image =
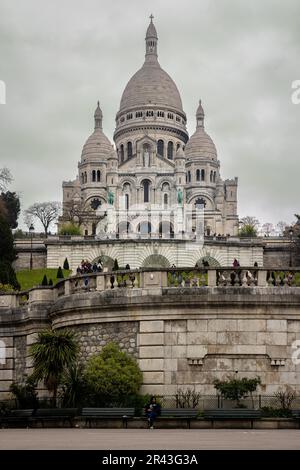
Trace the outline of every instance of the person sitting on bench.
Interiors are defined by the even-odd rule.
[[[151,429],[155,428],[154,427],[154,423],[156,418],[160,415],[161,411],[161,407],[156,401],[156,397],[152,396],[149,403],[146,404],[145,409],[145,413],[148,419],[149,427]]]

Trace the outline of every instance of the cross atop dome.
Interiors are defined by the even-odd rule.
[[[150,18],[150,23],[147,29],[146,36],[146,61],[149,62],[157,62],[157,44],[158,38],[156,29],[153,22],[154,17],[152,13],[149,18]]]

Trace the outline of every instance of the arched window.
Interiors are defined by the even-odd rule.
[[[94,169],[92,172],[92,181],[95,182],[96,180],[96,172]]]
[[[129,194],[125,194],[125,209],[128,210],[129,208]]]
[[[141,234],[147,234],[151,233],[151,223],[146,221],[139,223],[138,229]]]
[[[204,181],[205,181],[205,171],[203,168],[201,171],[201,180]]]
[[[191,182],[191,172],[189,171],[188,170],[187,177],[188,182]]]
[[[82,173],[81,176],[81,183],[84,184],[84,173]]]
[[[213,171],[211,171],[210,174],[210,182],[214,181],[213,180]]]
[[[85,172],[84,175],[84,182],[87,183],[87,172]]]
[[[97,170],[97,182],[100,182],[101,180],[101,174],[100,170]]]
[[[168,194],[164,194],[164,206],[165,208],[168,207]]]
[[[127,145],[127,157],[128,159],[132,158],[133,153],[132,150],[132,142],[128,142]]]
[[[144,180],[142,184],[143,185],[144,197],[144,202],[150,202],[150,181],[148,180]]]
[[[162,140],[158,140],[157,145],[157,153],[161,156],[163,157],[164,155],[164,141]]]
[[[196,174],[196,181],[200,181],[200,171],[201,170],[197,169]]]
[[[124,146],[125,145],[121,144],[120,149],[120,155],[121,163],[124,162]]]
[[[174,142],[170,141],[168,143],[168,148],[167,153],[168,159],[171,159],[172,161],[173,157],[173,143]]]
[[[179,149],[181,144],[179,143],[177,143],[176,150],[178,150]]]
[[[216,182],[216,171],[214,171],[213,176],[213,182]]]

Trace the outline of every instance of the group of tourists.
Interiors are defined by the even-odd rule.
[[[77,275],[89,274],[91,273],[102,272],[103,268],[103,266],[100,258],[98,261],[98,262],[91,263],[87,260],[82,260],[81,264],[78,266],[76,271],[77,273]]]

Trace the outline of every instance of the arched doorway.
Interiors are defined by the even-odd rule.
[[[196,267],[205,267],[203,266],[212,267],[219,267],[221,266],[219,262],[214,258],[208,255],[206,255],[199,259],[196,263]]]
[[[168,259],[164,256],[159,254],[151,254],[153,255],[149,255],[143,262],[141,267],[150,267],[157,268],[161,267],[162,268],[166,268],[170,267],[170,263]]]
[[[114,259],[106,255],[103,255],[99,256],[92,261],[92,264],[96,263],[97,264],[100,259],[103,267],[104,268],[102,269],[107,268],[108,271],[111,271],[113,267],[114,263]]]

